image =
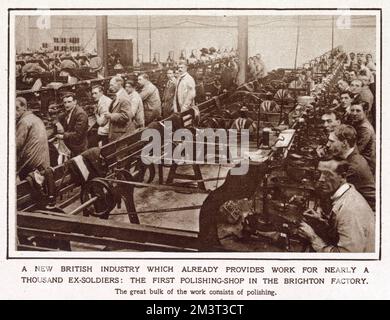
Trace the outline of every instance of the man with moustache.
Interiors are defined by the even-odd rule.
[[[174,100],[173,101],[173,112],[181,112],[189,109],[195,105],[195,97],[196,95],[195,82],[191,75],[188,74],[187,70],[187,66],[184,61],[180,61],[178,67],[179,73],[179,77],[177,81]]]

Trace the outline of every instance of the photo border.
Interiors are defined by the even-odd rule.
[[[380,28],[379,32],[380,36],[379,43],[380,71],[380,97],[378,100],[380,104],[379,108],[379,163],[379,202],[379,234],[379,239],[378,258],[293,258],[260,258],[236,257],[232,258],[226,257],[89,257],[77,256],[53,257],[49,256],[39,257],[29,257],[11,256],[9,244],[10,240],[9,211],[9,198],[10,176],[9,168],[10,134],[9,130],[10,122],[9,118],[10,102],[10,25],[11,12],[16,11],[93,11],[180,11],[188,10],[205,11],[253,11],[257,10],[266,11],[336,11],[342,9],[340,8],[259,8],[255,7],[245,8],[210,8],[205,7],[171,8],[68,8],[8,8],[8,26],[7,49],[7,154],[7,219],[6,260],[91,260],[162,260],[228,260],[291,261],[382,261],[382,182],[383,184],[382,174],[382,98],[383,52],[383,33],[382,8],[342,8],[344,10],[357,11],[379,11],[379,17],[380,25],[375,27]],[[221,252],[210,253],[208,252],[195,252],[194,254],[223,254]],[[255,252],[245,252],[245,254],[254,254]],[[85,251],[89,254],[97,251]],[[271,253],[273,252],[256,252],[258,253]],[[152,251],[156,254],[162,252]],[[378,129],[378,124],[375,128]]]

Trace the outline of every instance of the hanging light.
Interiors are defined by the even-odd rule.
[[[169,51],[167,61],[167,63],[173,63],[174,61],[174,51]]]

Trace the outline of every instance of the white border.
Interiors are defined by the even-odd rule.
[[[353,254],[289,253],[265,253],[261,252],[241,253],[172,253],[129,252],[127,253],[107,252],[22,252],[11,249],[15,247],[15,215],[11,215],[15,210],[15,202],[11,195],[16,193],[15,183],[12,172],[15,172],[14,149],[14,135],[11,133],[15,132],[14,121],[14,110],[10,107],[9,120],[10,155],[9,170],[9,193],[10,197],[9,208],[9,247],[10,257],[15,258],[52,258],[56,257],[67,258],[152,258],[198,259],[201,258],[210,259],[214,258],[219,259],[223,258],[230,259],[317,259],[377,259],[379,256],[379,249],[375,253]],[[139,10],[131,11],[115,10],[114,11],[108,10],[102,11],[93,9],[86,11],[73,11],[31,10],[11,11],[10,31],[10,66],[14,65],[15,61],[15,45],[14,32],[15,16],[20,15],[47,15],[48,13],[52,15],[118,15],[122,16],[129,15],[215,15],[223,16],[227,11],[215,10],[204,10],[200,11],[196,10],[151,10],[145,11]],[[332,10],[310,11],[305,10],[301,11],[257,10],[228,10],[226,14],[231,16],[244,15],[252,16],[259,15],[283,15],[287,16],[304,15],[336,15],[337,11]],[[377,39],[376,58],[378,69],[380,68],[380,19],[378,11],[368,11],[361,10],[357,11],[351,11],[351,15],[375,15],[377,18]],[[14,101],[15,95],[15,89],[14,82],[10,80],[10,90],[9,101]],[[379,214],[377,214],[376,231],[376,248],[379,248]],[[377,97],[380,97],[380,84],[378,78],[377,85]],[[14,70],[11,66],[10,71],[10,79],[14,79]],[[379,179],[377,179],[377,199],[379,200]],[[377,150],[380,151],[379,139],[377,139]],[[378,125],[377,133],[381,122],[377,121]],[[377,152],[377,160],[379,160],[379,152]],[[379,120],[379,111],[376,118]],[[256,4],[257,8],[262,5]],[[378,202],[377,208],[379,208],[379,201]]]

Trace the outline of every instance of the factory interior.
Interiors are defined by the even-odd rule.
[[[10,68],[16,67],[9,80],[15,87],[15,100],[11,99],[9,109],[15,110],[16,180],[16,251],[217,252],[319,252],[324,253],[375,252],[379,209],[376,197],[379,167],[377,147],[380,115],[377,16],[352,14],[347,22],[336,15],[289,14],[225,15],[146,14],[142,15],[75,15],[15,15],[14,57],[10,57]]]

